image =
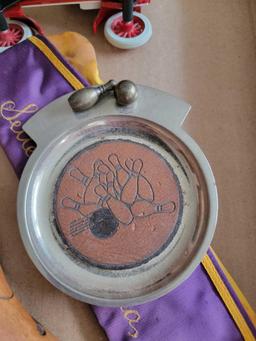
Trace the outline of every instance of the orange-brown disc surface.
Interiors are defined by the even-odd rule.
[[[57,182],[54,195],[54,212],[56,220],[56,228],[61,237],[65,247],[73,256],[102,268],[117,269],[131,268],[146,262],[163,251],[173,238],[179,226],[179,220],[182,213],[182,199],[180,187],[178,180],[171,167],[160,154],[144,144],[123,140],[110,140],[96,143],[80,152],[66,165]]]

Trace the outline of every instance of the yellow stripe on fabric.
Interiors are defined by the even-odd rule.
[[[245,341],[256,341],[251,331],[233,299],[224,283],[223,282],[213,263],[207,254],[202,260],[202,264],[212,281],[215,287],[226,306],[233,319],[240,331]]]
[[[61,62],[58,58],[43,41],[34,36],[33,36],[28,39],[51,61],[50,62],[55,66],[55,67],[71,85],[75,90],[78,90],[84,88],[84,86],[68,68]]]
[[[243,306],[248,316],[252,322],[255,327],[256,327],[256,314],[250,305],[246,298],[241,291],[235,281],[230,274],[215,252],[212,248],[210,248],[215,257],[219,264],[219,265],[226,276],[231,285],[235,292],[239,300]]]

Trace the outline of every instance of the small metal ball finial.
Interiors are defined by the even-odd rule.
[[[122,106],[126,106],[131,104],[136,101],[137,97],[138,97],[138,93],[136,85],[131,81],[127,80],[124,80],[120,82],[114,87],[114,92],[116,97],[117,103]]]

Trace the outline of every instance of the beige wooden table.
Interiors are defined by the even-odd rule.
[[[256,8],[253,1],[241,0],[155,0],[144,12],[150,19],[153,25],[154,35],[152,39],[145,47],[132,51],[121,51],[112,47],[104,40],[102,30],[94,37],[91,28],[95,13],[80,11],[77,6],[56,7],[26,10],[30,15],[41,22],[47,34],[56,33],[68,30],[77,31],[87,36],[95,46],[103,80],[114,78],[118,80],[128,78],[140,83],[159,88],[184,99],[192,105],[192,110],[185,124],[187,130],[201,146],[212,165],[216,177],[220,199],[220,207],[218,227],[214,240],[213,246],[240,286],[255,309],[256,303],[256,187],[255,183],[256,173],[256,46],[254,19]],[[63,341],[105,340],[104,336],[91,312],[89,307],[66,296],[55,289],[39,274],[25,253],[17,228],[15,203],[18,182],[2,150],[0,150],[0,252],[1,260],[10,283],[26,308]]]

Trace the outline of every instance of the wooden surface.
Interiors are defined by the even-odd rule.
[[[32,340],[37,341],[42,340],[43,337],[45,341],[56,341],[59,339],[56,338],[40,324],[34,320],[22,306],[10,287],[7,282],[1,266],[0,267],[0,340],[23,341]]]
[[[255,21],[256,7],[253,1],[241,0],[163,0],[152,2],[152,5],[144,10],[153,25],[154,37],[145,47],[132,51],[120,51],[110,46],[104,39],[101,29],[95,37],[92,33],[91,26],[95,13],[82,12],[75,6],[29,9],[28,13],[41,22],[48,34],[53,34],[68,30],[77,31],[87,36],[95,46],[102,78],[106,80],[111,78],[120,79],[129,78],[136,82],[159,88],[182,98],[192,104],[192,110],[185,124],[185,128],[201,146],[210,161],[215,174],[219,192],[220,202],[219,220],[213,246],[255,309],[256,305],[256,273],[255,269],[256,261],[255,247],[256,243],[256,194],[255,177],[256,155],[255,151],[256,139],[256,88]],[[0,216],[0,251],[1,261],[8,279],[16,294],[31,314],[63,341],[105,340],[89,307],[66,296],[55,289],[39,274],[27,256],[22,245],[17,228],[15,203],[18,182],[3,152],[0,150],[0,191],[1,195]]]

